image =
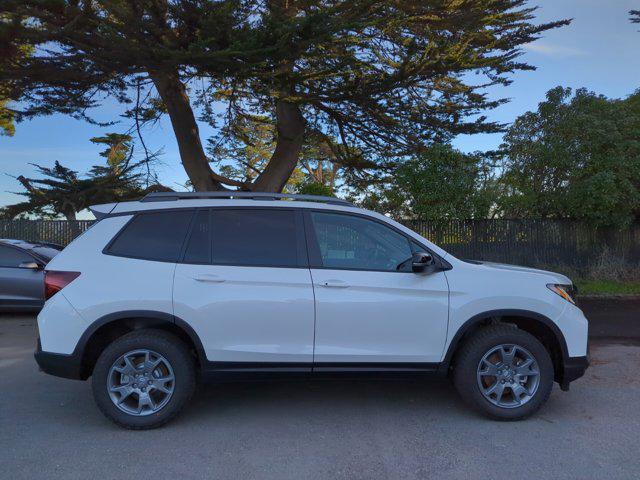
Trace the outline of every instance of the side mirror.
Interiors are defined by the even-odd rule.
[[[431,254],[423,252],[417,252],[413,254],[412,261],[412,271],[416,273],[424,272],[428,267],[434,265],[434,260]]]
[[[28,269],[37,270],[41,269],[41,265],[36,262],[32,261],[33,262],[26,262],[20,263],[18,267]]]

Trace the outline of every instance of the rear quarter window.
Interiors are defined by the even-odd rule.
[[[177,262],[193,214],[193,210],[179,210],[175,211],[139,213],[130,221],[126,225],[107,248],[106,253],[118,256],[151,260],[173,262]]]

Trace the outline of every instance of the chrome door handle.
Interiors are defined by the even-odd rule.
[[[217,275],[209,274],[201,274],[191,277],[195,280],[200,282],[217,283],[221,283],[225,281],[225,279]]]
[[[345,288],[350,287],[348,286],[350,285],[343,281],[339,280],[328,280],[321,283],[322,286],[332,288]]]

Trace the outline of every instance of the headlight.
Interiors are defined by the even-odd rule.
[[[576,288],[572,285],[551,284],[547,284],[547,288],[548,288],[552,291],[571,303],[575,305],[576,303],[574,297],[576,293]]]

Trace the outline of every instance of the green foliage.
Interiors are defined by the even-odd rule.
[[[579,89],[572,95],[571,89],[558,87],[548,92],[546,101],[540,103],[537,112],[528,112],[517,118],[504,137],[505,169],[502,180],[504,191],[500,204],[506,217],[545,217],[582,219],[597,225],[624,225],[637,218],[640,210],[640,90],[625,99],[616,100],[597,95],[584,89]]]
[[[277,145],[275,129],[269,118],[262,116],[247,116],[236,119],[220,137],[208,138],[208,151],[221,173],[226,177],[245,184],[247,189],[258,175],[262,174],[274,152]],[[318,135],[308,134],[301,150],[297,168],[293,172],[287,184],[286,191],[296,191],[298,185],[316,183],[328,186],[328,191],[332,191],[335,187],[341,171],[354,165],[347,167],[338,162],[333,152],[337,146],[333,139]]]
[[[297,185],[296,192],[297,194],[314,195],[327,196],[334,197],[335,193],[331,187],[317,182],[313,182],[311,183],[302,183]]]
[[[418,218],[436,221],[454,219],[486,218],[491,212],[495,192],[489,159],[479,154],[468,155],[456,150],[449,145],[437,145],[402,163],[393,170],[382,186],[370,193],[366,193],[362,203],[364,207],[405,218]]]
[[[600,294],[611,295],[640,295],[640,282],[627,281],[629,282],[607,280],[576,279],[575,281],[580,295],[596,295]]]
[[[263,171],[279,180],[268,184],[282,186],[279,176],[293,172],[301,147],[297,132],[334,139],[332,154],[341,165],[362,168],[413,155],[435,142],[445,142],[458,134],[499,131],[504,127],[483,117],[482,111],[500,106],[507,99],[490,99],[484,92],[488,86],[509,85],[512,72],[534,68],[520,59],[520,47],[537,39],[542,32],[567,24],[568,20],[534,25],[534,8],[525,0],[397,0],[271,1],[239,0],[154,0],[82,2],[75,0],[4,0],[0,13],[8,21],[0,25],[0,43],[7,46],[7,55],[1,55],[1,83],[8,85],[7,98],[20,98],[21,109],[15,112],[17,120],[56,112],[90,120],[87,113],[109,96],[131,107],[127,113],[138,121],[152,121],[164,112],[169,112],[191,183],[199,188],[219,187],[196,176],[212,177],[200,142],[186,122],[193,121],[192,105],[198,109],[199,117],[222,129],[247,116],[263,116],[276,126],[282,154],[276,149],[269,162],[279,162],[279,167]],[[12,52],[24,43],[36,46],[36,53],[18,62]]]
[[[28,197],[26,201],[0,208],[0,217],[9,218],[28,214],[43,217],[57,217],[61,215],[72,221],[77,213],[94,204],[122,201],[138,198],[151,191],[169,190],[156,183],[145,186],[144,177],[140,169],[141,163],[130,163],[133,151],[130,136],[110,133],[105,136],[91,139],[93,143],[104,144],[108,147],[99,154],[106,159],[106,165],[94,165],[85,176],[80,176],[78,172],[68,168],[55,161],[53,168],[34,165],[39,175],[39,178],[27,178],[20,175],[17,179],[26,190],[18,194]]]
[[[13,136],[15,132],[15,112],[10,106],[12,99],[17,98],[15,91],[13,97],[11,94],[11,85],[4,79],[4,68],[10,63],[20,62],[33,53],[33,48],[28,44],[15,42],[15,43],[0,47],[0,64],[0,135]],[[10,30],[12,23],[9,16],[0,13],[0,45],[4,45],[2,42],[5,38],[2,33]]]
[[[13,136],[15,132],[14,115],[7,105],[9,101],[8,99],[0,99],[0,135]]]

